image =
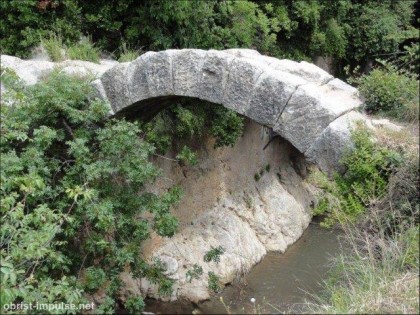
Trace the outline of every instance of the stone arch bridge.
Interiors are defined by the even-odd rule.
[[[154,52],[147,52],[132,62],[118,64],[104,73],[101,77],[93,83],[102,98],[109,101],[113,114],[124,113],[131,110],[139,110],[146,114],[158,111],[173,97],[191,97],[222,105],[261,124],[272,128],[278,134],[290,142],[311,161],[316,163],[324,170],[330,172],[338,167],[338,161],[348,138],[348,123],[362,116],[353,111],[362,103],[356,89],[310,63],[278,59],[261,55],[257,51],[245,49],[233,49],[221,51],[212,50],[185,49]]]
[[[35,84],[43,75],[58,67],[68,74],[93,74],[97,79],[92,82],[100,98],[109,102],[111,115],[123,115],[131,111],[140,111],[141,115],[152,115],[168,105],[174,97],[191,97],[219,104],[274,130],[277,134],[286,139],[311,161],[317,164],[321,169],[330,173],[340,168],[338,162],[349,139],[349,127],[352,121],[365,118],[355,111],[361,103],[356,89],[308,62],[297,62],[260,55],[257,51],[246,49],[213,50],[183,49],[145,53],[132,62],[121,63],[103,60],[98,64],[82,61],[67,60],[59,63],[41,60],[25,60],[5,55],[1,55],[1,67],[11,67],[26,84]]]

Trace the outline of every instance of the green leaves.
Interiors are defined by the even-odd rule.
[[[419,117],[418,101],[419,99],[419,82],[415,76],[403,71],[398,70],[394,65],[387,63],[383,63],[383,66],[372,71],[367,75],[364,75],[354,80],[358,85],[359,89],[365,100],[365,105],[366,110],[375,113],[383,113],[392,117],[396,117],[405,120],[414,121],[418,121]]]
[[[238,138],[242,135],[243,125],[243,118],[238,115],[234,112],[222,107],[218,107],[214,110],[213,123],[211,127],[210,132],[216,139],[215,147],[229,146],[233,146]]]
[[[163,214],[155,215],[153,228],[159,235],[163,236],[172,237],[175,233],[177,231],[178,225],[179,224],[177,218],[176,219],[173,215],[167,213]]]
[[[129,312],[132,314],[142,312],[145,306],[145,305],[144,301],[142,297],[135,297],[134,296],[127,298],[127,299],[124,304],[124,306],[127,310]]]
[[[100,268],[90,267],[85,270],[85,280],[84,278],[85,285],[85,289],[89,292],[94,292],[102,286],[105,282],[107,278],[105,271]]]
[[[211,249],[205,254],[203,258],[205,262],[209,262],[213,261],[217,263],[221,262],[220,261],[220,256],[224,254],[225,250],[222,246],[219,246],[215,248],[212,246],[211,245]]]
[[[399,153],[380,145],[373,141],[373,136],[366,126],[359,124],[352,132],[353,147],[348,149],[341,162],[346,168],[344,175],[340,175],[336,174],[333,181],[329,181],[325,176],[320,174],[311,176],[312,183],[325,191],[320,197],[314,210],[315,215],[327,214],[327,217],[322,224],[329,227],[341,220],[355,220],[363,213],[374,203],[383,198],[387,191],[390,177],[403,162],[403,156]]]
[[[154,277],[163,294],[169,294],[173,281],[163,276],[164,266],[158,267],[156,272],[147,272],[148,265],[138,263],[142,241],[148,238],[153,228],[159,235],[171,237],[177,231],[178,221],[170,212],[171,206],[181,198],[182,192],[177,186],[162,195],[152,194],[146,187],[158,176],[159,170],[149,161],[155,147],[143,140],[144,135],[138,123],[106,119],[107,105],[98,100],[92,100],[88,81],[54,73],[37,85],[19,90],[22,95],[21,101],[11,106],[2,106],[1,179],[1,208],[2,223],[0,231],[2,285],[0,293],[5,302],[23,301],[28,304],[35,301],[52,303],[81,301],[81,287],[91,293],[104,289],[110,298],[99,308],[108,311],[114,307],[120,286],[119,274],[129,266],[134,274],[145,274],[150,278]],[[141,301],[137,299],[127,304],[134,309],[141,309]],[[79,276],[78,280],[69,276],[75,274]]]
[[[208,273],[208,288],[215,293],[219,292],[221,289],[221,285],[219,277],[214,273],[215,272],[210,271]]]
[[[197,164],[198,162],[196,154],[189,148],[186,146],[184,146],[180,152],[176,157],[178,159],[182,162],[193,166]]]
[[[186,273],[186,278],[189,283],[194,279],[198,279],[202,276],[203,272],[203,268],[197,264],[194,264],[192,267],[192,269],[189,269]]]

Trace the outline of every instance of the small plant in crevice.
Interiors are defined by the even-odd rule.
[[[255,181],[257,181],[257,182],[262,178],[265,173],[269,173],[271,169],[271,165],[269,164],[266,165],[259,170],[259,172],[255,173],[254,176]]]
[[[182,164],[187,164],[191,166],[193,166],[197,164],[198,162],[197,156],[195,152],[192,151],[189,147],[185,146],[181,150],[176,157]]]
[[[221,289],[220,279],[219,278],[214,272],[210,271],[208,273],[208,288],[215,293],[218,293]]]
[[[160,259],[155,257],[152,262],[144,268],[143,273],[148,279],[150,279],[151,283],[156,284],[159,286],[158,292],[160,296],[169,296],[172,292],[172,287],[175,281],[174,279],[168,278],[165,274],[166,266]]]
[[[253,207],[254,201],[253,199],[249,194],[245,193],[243,198],[245,203],[247,207],[247,208],[251,209]]]
[[[186,272],[186,278],[189,283],[194,279],[198,279],[202,276],[203,272],[203,271],[202,267],[197,264],[194,264],[191,269]]]
[[[205,262],[209,262],[213,261],[217,263],[221,262],[220,261],[220,256],[224,254],[225,250],[222,246],[214,247],[211,246],[211,248],[204,256],[204,260]]]

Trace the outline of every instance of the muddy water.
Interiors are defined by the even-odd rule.
[[[301,238],[283,254],[277,253],[270,253],[244,277],[237,283],[226,287],[221,293],[215,296],[210,300],[195,306],[185,302],[165,303],[154,301],[149,301],[147,311],[151,311],[157,314],[189,314],[193,313],[212,314],[220,314],[227,313],[227,309],[232,313],[287,313],[298,312],[303,308],[302,303],[311,299],[311,295],[320,291],[320,282],[325,278],[329,268],[329,257],[334,256],[341,250],[337,232],[320,228],[317,223],[311,223]],[[256,299],[253,304],[250,299]],[[224,303],[220,302],[222,297]]]

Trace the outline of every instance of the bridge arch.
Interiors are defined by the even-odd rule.
[[[336,153],[325,160],[329,150],[339,151],[339,147],[344,145],[340,134],[349,132],[341,127],[358,115],[353,112],[361,103],[357,90],[312,64],[305,62],[297,62],[260,55],[257,51],[246,49],[232,49],[220,51],[213,50],[183,49],[154,52],[148,52],[131,62],[119,64],[105,72],[101,77],[92,83],[101,97],[109,102],[112,114],[120,114],[130,110],[142,110],[143,113],[160,111],[165,102],[175,97],[191,97],[222,105],[265,126],[271,127],[274,131],[287,140],[311,160],[327,171],[337,166],[340,154]]]

